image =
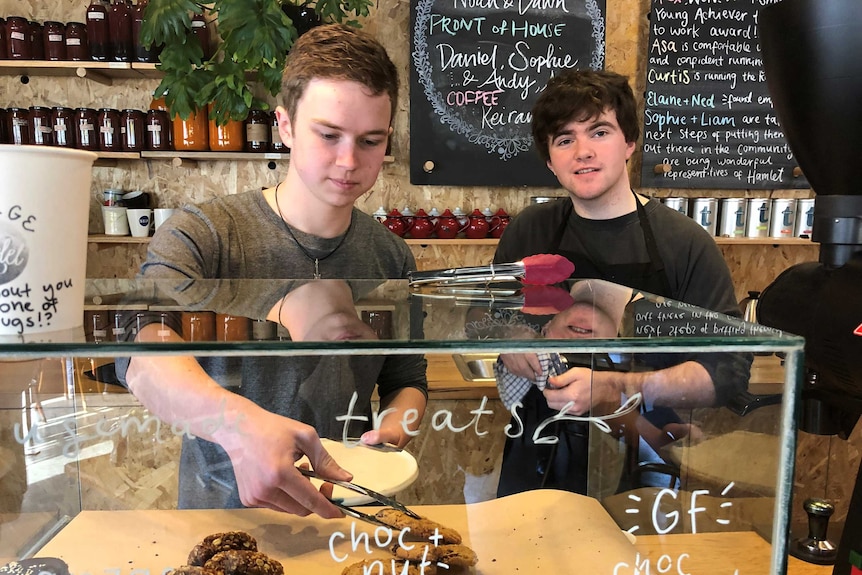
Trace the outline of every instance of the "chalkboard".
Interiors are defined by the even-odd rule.
[[[568,68],[601,69],[604,64],[604,0],[414,0],[411,4],[410,183],[426,185],[557,186],[558,182],[534,149],[530,130],[531,108],[552,74]]]
[[[758,8],[775,0],[653,0],[650,15],[650,31],[647,57],[642,182],[643,187],[678,188],[764,189],[810,187],[804,176],[794,173],[797,165],[779,125],[767,88],[757,34]]]

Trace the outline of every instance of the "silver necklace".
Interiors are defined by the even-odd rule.
[[[348,228],[337,245],[328,253],[321,257],[315,257],[301,244],[288,224],[279,205],[278,194],[280,183],[276,185],[275,194],[275,201],[278,212],[286,230],[293,240],[308,259],[312,261],[314,266],[313,279],[321,279],[319,268],[319,262],[328,258],[334,254],[344,243],[352,228],[353,224],[352,213],[350,223]]]

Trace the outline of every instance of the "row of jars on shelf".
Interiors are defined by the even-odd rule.
[[[475,209],[468,215],[457,206],[454,210],[446,209],[441,213],[434,207],[428,212],[421,208],[414,212],[407,207],[402,210],[394,209],[387,212],[382,205],[373,215],[382,224],[398,236],[420,239],[436,238],[443,239],[453,239],[462,234],[469,239],[500,238],[512,218],[502,207],[495,213],[486,207],[482,210]]]
[[[140,0],[134,6],[129,0],[115,0],[111,2],[96,0],[87,7],[85,22],[71,22],[47,21],[43,23],[20,16],[10,16],[0,19],[0,58],[16,60],[84,61],[157,62],[159,49],[146,49],[140,42],[140,30],[148,0]],[[206,53],[209,46],[209,35],[203,15],[197,14],[192,18],[192,30]]]
[[[167,110],[153,109],[146,111],[131,109],[119,110],[108,108],[101,109],[33,106],[28,108],[14,107],[0,110],[0,143],[20,145],[42,145],[108,152],[127,152],[185,150],[247,151],[254,152],[287,152],[274,123],[274,116],[259,110],[253,111],[245,122],[232,121],[227,126],[217,126],[213,120],[207,120],[205,112],[185,120],[175,117],[170,121]]]

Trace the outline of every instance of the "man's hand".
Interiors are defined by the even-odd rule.
[[[612,378],[615,374],[611,372],[595,372],[589,368],[575,367],[558,376],[549,377],[548,384],[543,393],[550,408],[560,411],[567,403],[573,402],[567,413],[582,415],[589,412],[595,406],[603,404],[609,404],[615,408],[620,406],[621,389]]]
[[[542,368],[539,360],[536,354],[500,354],[500,358],[507,370],[516,375],[535,381],[538,375],[542,374]]]
[[[263,414],[257,414],[253,421],[246,421],[241,429],[220,434],[219,440],[225,448],[232,462],[242,503],[249,507],[265,507],[302,516],[315,513],[325,518],[341,517],[343,513],[325,498],[331,494],[332,485],[324,483],[319,492],[309,481],[296,470],[296,463],[303,455],[307,456],[314,471],[322,477],[350,482],[352,475],[340,467],[324,448],[314,429],[310,426],[261,410]]]

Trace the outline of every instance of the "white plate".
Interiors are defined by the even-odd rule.
[[[323,438],[322,442],[324,447],[340,466],[354,474],[352,482],[387,496],[391,496],[411,485],[418,476],[418,466],[414,457],[405,451],[397,451],[386,452],[359,445],[354,446]],[[341,498],[345,505],[353,506],[373,503],[372,499],[336,485],[333,490],[333,498]],[[323,481],[311,479],[312,483],[319,487]],[[304,456],[296,465],[309,462]]]

